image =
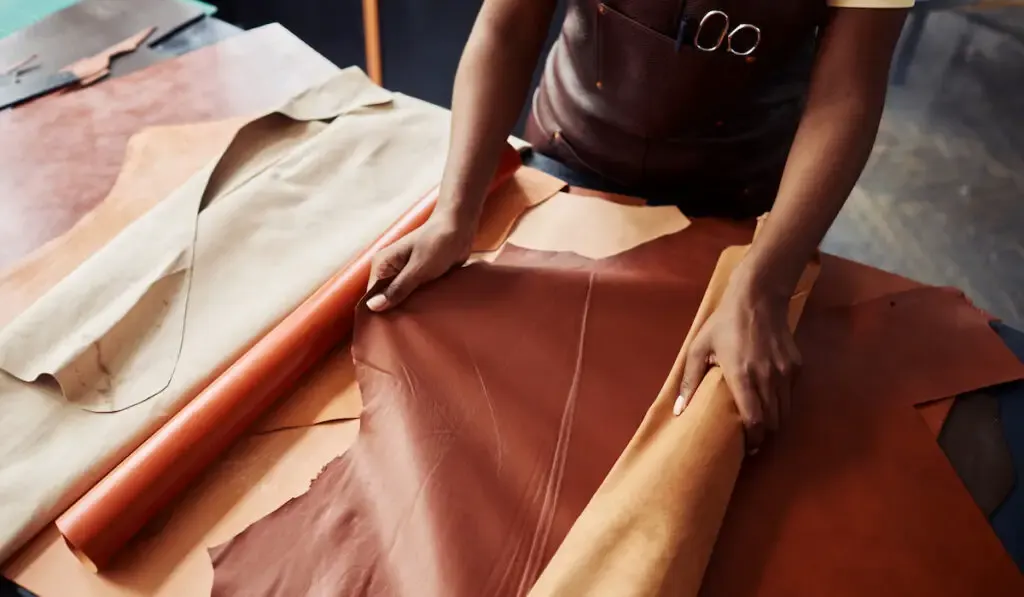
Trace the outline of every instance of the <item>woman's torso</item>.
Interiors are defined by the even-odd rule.
[[[540,150],[627,188],[670,193],[689,188],[709,200],[748,203],[751,213],[771,204],[801,111],[815,45],[817,27],[824,19],[824,0],[688,0],[570,0],[561,35],[551,52],[535,99],[526,137]],[[708,53],[685,43],[677,50],[677,31],[685,14],[690,37],[701,17],[715,9],[729,16],[731,30],[741,24],[751,24],[761,31],[760,43],[748,57],[733,55],[723,47]],[[738,52],[750,47],[753,37],[749,29],[736,37]],[[700,34],[702,45],[712,44],[721,26],[710,28]]]

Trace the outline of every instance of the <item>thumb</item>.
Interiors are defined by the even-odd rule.
[[[382,311],[390,309],[400,304],[417,288],[424,282],[423,268],[413,255],[408,262],[380,294],[373,297],[366,303],[371,310]],[[376,308],[370,303],[381,298],[380,308]]]
[[[395,282],[407,268],[412,254],[412,244],[403,239],[375,254],[372,262],[368,288],[373,289],[381,281],[387,281],[386,285],[381,285],[381,289],[367,300],[367,307],[373,311],[382,311],[389,307],[391,289]]]
[[[709,368],[710,344],[708,335],[704,333],[699,333],[686,354],[680,391],[673,407],[673,414],[679,416],[689,403]]]

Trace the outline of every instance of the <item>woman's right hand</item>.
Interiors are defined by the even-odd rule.
[[[391,279],[386,287],[367,301],[367,307],[373,311],[380,312],[393,308],[402,302],[417,288],[443,275],[452,268],[465,262],[469,258],[479,216],[467,217],[448,211],[435,211],[433,215],[419,228],[378,253],[373,259],[370,279],[372,284],[380,280]]]

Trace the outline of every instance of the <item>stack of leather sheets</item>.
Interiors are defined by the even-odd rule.
[[[714,306],[717,287],[754,232],[751,224],[686,219],[680,212],[558,192],[561,182],[516,166],[500,167],[471,263],[416,294],[400,310],[377,316],[358,308],[351,343],[339,343],[311,372],[282,390],[279,402],[164,509],[147,508],[156,493],[143,491],[118,504],[129,519],[140,511],[150,514],[135,538],[97,487],[119,462],[148,462],[145,440],[168,432],[197,401],[322,291],[436,187],[448,137],[446,112],[373,86],[357,71],[331,72],[230,121],[133,131],[120,176],[95,211],[0,278],[5,313],[0,336],[0,397],[5,406],[0,482],[5,574],[41,595],[698,595],[1021,595],[1023,580],[941,452],[915,406],[1024,376],[1024,368],[988,327],[989,318],[954,291],[925,286],[828,255],[794,301],[804,365],[786,427],[755,459],[743,461],[741,425],[724,385],[712,371],[691,407],[678,419],[670,413],[687,331]],[[24,172],[23,201],[52,181]],[[209,425],[208,438],[238,434],[224,416]],[[56,100],[112,93],[125,79]],[[148,478],[175,477],[175,461]],[[78,558],[103,567],[95,575]]]

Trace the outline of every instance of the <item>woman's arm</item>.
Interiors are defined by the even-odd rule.
[[[455,79],[453,95],[451,141],[442,183],[441,207],[471,216],[479,216],[486,189],[496,167],[500,153],[525,101],[534,68],[538,60],[556,4],[556,0],[486,0],[477,18],[459,64]]]
[[[848,197],[868,158],[875,139],[884,103],[892,54],[907,13],[907,9],[860,9],[842,8],[832,10],[822,38],[813,71],[806,108],[793,143],[772,213],[753,246],[745,264],[747,273],[762,290],[788,298],[806,264]]]
[[[814,64],[807,103],[787,161],[774,209],[747,255],[733,275],[720,305],[696,336],[688,356],[676,411],[681,413],[712,361],[720,365],[742,416],[751,448],[755,450],[767,430],[776,429],[789,401],[794,376],[801,359],[786,322],[787,303],[804,268],[849,195],[866,162],[873,145],[884,104],[890,62],[908,10],[843,8],[831,9]]]
[[[468,256],[489,183],[495,170],[503,146],[526,98],[534,68],[538,60],[556,4],[556,0],[485,0],[474,25],[458,67],[453,94],[451,137],[437,207],[429,220],[421,228],[377,255],[374,260],[372,280],[392,278],[387,288],[366,303],[373,310],[384,310],[400,303],[417,287],[438,277]]]

